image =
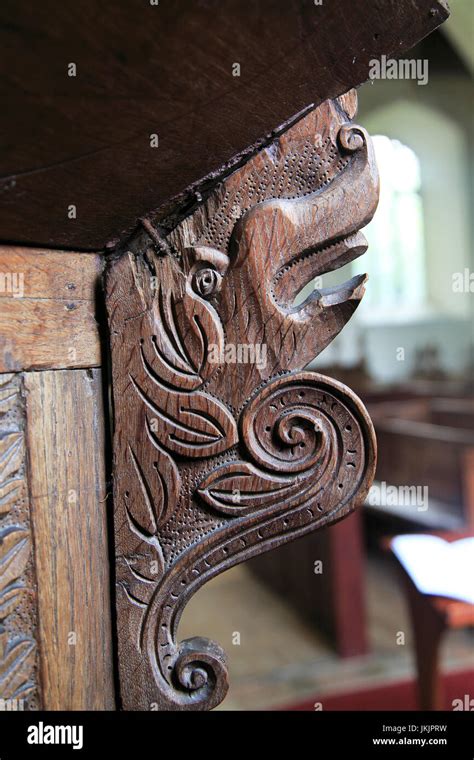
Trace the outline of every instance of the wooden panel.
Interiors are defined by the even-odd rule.
[[[365,558],[364,554],[362,516],[359,511],[328,530],[330,545],[330,554],[331,560],[330,571],[331,597],[336,639],[340,655],[347,657],[363,654],[368,651],[365,587]]]
[[[255,558],[247,563],[251,571],[296,610],[304,619],[324,632],[341,657],[349,657],[366,653],[368,648],[366,625],[364,551],[363,547],[361,514],[359,510],[337,524],[280,547],[269,553]],[[316,562],[321,563],[318,570]]]
[[[135,223],[136,219],[223,165],[225,169],[245,151],[248,155],[259,140],[304,108],[340,94],[368,79],[371,60],[385,54],[398,56],[439,25],[448,15],[445,0],[383,0],[359,2],[352,0],[327,0],[317,5],[311,0],[174,0],[153,5],[147,0],[124,0],[107,4],[106,12],[99,11],[97,0],[76,0],[72,3],[42,0],[32,12],[30,0],[3,0],[0,9],[0,47],[2,51],[0,93],[3,106],[0,141],[7,146],[1,166],[2,239],[38,244],[98,249]],[[77,206],[77,218],[72,220],[66,215],[69,203]],[[158,133],[159,147],[151,149],[149,137]],[[76,77],[68,77],[68,63],[76,63]],[[233,62],[240,64],[240,76],[233,76]],[[190,192],[185,203],[194,203],[199,199]]]
[[[436,424],[451,427],[465,428],[469,430],[474,430],[474,399],[433,399],[431,405],[431,421]]]
[[[97,287],[103,268],[103,260],[100,255],[51,250],[39,248],[28,248],[16,246],[0,246],[0,298],[17,297],[9,286],[12,274],[22,274],[23,298],[62,300],[73,303],[79,301],[94,301]],[[15,278],[11,284],[15,284]]]
[[[109,581],[106,530],[106,492],[104,468],[104,425],[100,369],[33,373],[25,374],[30,496],[37,565],[41,675],[44,692],[44,709],[113,709],[113,693]]]
[[[464,500],[462,475],[464,452],[474,446],[474,433],[465,429],[444,427],[414,420],[388,419],[377,423],[377,436],[379,448],[377,471],[377,479],[398,486],[427,486],[429,490],[429,498],[437,499],[451,505],[454,511],[461,511]]]
[[[27,370],[100,366],[101,352],[99,329],[95,317],[96,306],[95,295],[101,276],[103,261],[99,255],[70,253],[4,246],[0,248],[0,372]]]
[[[196,636],[179,643],[177,625],[185,604],[203,583],[230,566],[346,517],[363,501],[371,484],[375,467],[375,441],[372,425],[360,400],[344,385],[302,368],[330,343],[354,312],[364,292],[364,274],[334,288],[317,292],[297,307],[292,306],[297,293],[319,273],[331,271],[357,258],[367,249],[364,237],[357,231],[371,219],[378,201],[378,180],[370,138],[362,128],[350,122],[357,105],[354,91],[339,100],[324,102],[218,186],[203,205],[178,225],[165,241],[148,218],[136,237],[126,240],[121,257],[114,257],[107,272],[107,304],[111,341],[115,422],[114,441],[114,489],[117,621],[121,692],[124,709],[212,709],[226,696],[227,676],[224,653],[218,644]]]
[[[26,472],[24,432],[25,420],[22,393],[22,378],[18,375],[5,375],[0,378],[0,709],[36,709],[41,706],[38,671],[36,584]]]

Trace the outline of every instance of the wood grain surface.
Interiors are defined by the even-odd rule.
[[[0,372],[100,366],[101,362],[101,349],[99,327],[96,318],[99,285],[104,261],[99,255],[60,252],[3,245],[0,249]]]
[[[41,683],[43,690],[43,707],[47,710],[89,710],[114,709],[113,695],[109,569],[106,529],[106,493],[104,463],[104,423],[100,369],[29,373],[25,375],[30,498],[36,557],[38,593]]]
[[[6,147],[1,158],[1,240],[55,247],[98,250],[136,224],[136,220],[196,183],[196,190],[203,194],[207,186],[201,180],[234,165],[264,143],[270,133],[312,103],[318,104],[368,80],[371,59],[402,54],[439,25],[449,14],[444,0],[326,0],[318,6],[311,0],[162,0],[154,6],[147,0],[124,0],[103,4],[93,0],[43,0],[32,7],[30,0],[3,0],[0,9],[0,93],[2,105],[0,140]],[[198,197],[190,191],[183,196],[181,205],[189,209]],[[70,62],[76,65],[76,77],[67,76]],[[69,205],[76,205],[76,218],[68,218]],[[158,135],[158,148],[151,147],[150,135]],[[240,76],[234,76],[234,64],[240,65]]]
[[[210,578],[238,563],[344,518],[364,500],[373,479],[376,449],[372,424],[360,400],[343,384],[302,368],[331,342],[351,317],[364,293],[364,274],[330,289],[315,289],[299,307],[292,305],[300,290],[315,277],[342,266],[365,252],[367,243],[359,230],[370,221],[378,202],[378,177],[369,135],[351,120],[357,107],[354,90],[341,99],[322,103],[216,187],[209,196],[165,238],[149,218],[133,239],[126,240],[109,263],[106,282],[112,357],[114,404],[114,492],[118,649],[122,703],[125,709],[194,710],[213,709],[224,697],[228,686],[225,654],[217,643],[198,637],[179,642],[178,623],[187,600]]]

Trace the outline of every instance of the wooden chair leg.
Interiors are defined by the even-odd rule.
[[[430,604],[430,600],[418,592],[411,582],[407,581],[408,587],[408,598],[414,637],[414,642],[418,681],[418,701],[420,710],[443,710],[443,697],[439,666],[439,652],[443,634],[446,628],[445,621]]]
[[[337,650],[341,657],[351,657],[365,654],[369,651],[367,632],[365,560],[363,537],[362,515],[360,511],[353,513],[350,517],[334,526],[328,531],[331,550],[331,573],[333,613],[336,636]]]

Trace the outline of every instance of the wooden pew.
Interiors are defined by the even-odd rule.
[[[441,524],[432,526],[441,529],[448,529],[452,527],[449,521],[450,516],[458,518],[460,526],[468,527],[474,523],[474,505],[471,481],[473,477],[474,431],[459,425],[458,427],[442,425],[417,419],[388,419],[375,421],[379,447],[377,474],[377,480],[396,486],[412,486],[427,487],[429,502],[433,501],[437,514],[441,516]],[[457,411],[458,420],[463,418]],[[443,524],[443,513],[447,517]],[[447,412],[443,412],[445,420]]]
[[[368,407],[375,426],[378,440],[378,462],[375,487],[383,482],[388,486],[428,486],[428,508],[399,504],[373,503],[373,499],[367,500],[365,513],[379,520],[383,518],[398,532],[410,530],[461,530],[474,525],[474,426],[470,426],[474,405],[472,399],[422,396],[398,389],[391,398],[390,393],[374,394]],[[316,625],[335,642],[337,652],[342,656],[353,656],[367,652],[364,579],[363,516],[358,512],[345,521],[248,563],[253,572],[286,600],[312,624]],[[314,574],[314,563],[320,559],[323,564],[323,575]]]
[[[307,536],[247,562],[248,567],[311,624],[316,626],[326,635],[341,657],[350,657],[367,653],[368,647],[364,581],[365,566],[361,509],[339,523]]]

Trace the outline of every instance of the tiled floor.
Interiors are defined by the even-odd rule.
[[[371,644],[371,653],[367,656],[340,660],[324,637],[299,618],[293,610],[264,586],[243,565],[233,568],[209,583],[188,603],[179,630],[180,638],[200,635],[217,640],[229,655],[231,689],[220,709],[250,710],[277,707],[300,702],[313,696],[348,691],[413,675],[411,636],[403,600],[393,569],[383,557],[368,561],[368,608]],[[443,665],[450,668],[474,665],[474,642],[471,632],[460,631],[448,634],[443,651]],[[396,644],[398,632],[405,632],[405,645]]]

